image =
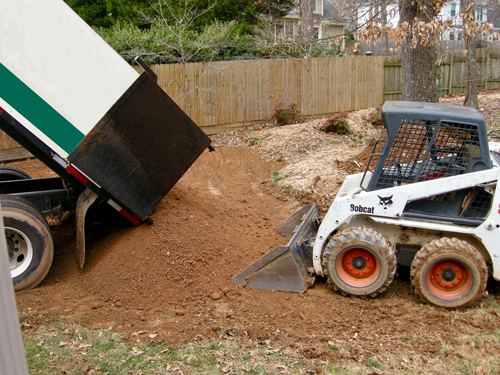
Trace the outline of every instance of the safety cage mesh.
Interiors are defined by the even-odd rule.
[[[477,125],[450,121],[436,121],[416,119],[403,119],[400,124],[394,140],[387,155],[382,171],[377,179],[373,190],[381,189],[403,184],[407,184],[456,175],[467,172],[472,157],[481,157],[478,129]]]
[[[472,194],[466,200],[463,205],[463,213],[459,216],[468,217],[474,217],[483,218],[488,215],[492,200],[493,195],[486,191],[482,188],[475,188]]]

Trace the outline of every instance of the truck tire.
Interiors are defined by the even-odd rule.
[[[0,181],[20,180],[27,179],[31,179],[31,176],[22,170],[15,167],[0,165]]]
[[[394,249],[386,238],[375,230],[364,227],[351,227],[335,235],[329,242],[324,251],[323,258],[323,268],[330,283],[334,285],[335,290],[339,290],[345,295],[349,295],[363,297],[367,296],[374,297],[386,290],[393,280],[396,271],[397,261]]]
[[[53,258],[53,242],[50,230],[46,221],[37,209],[29,202],[23,198],[14,196],[4,195],[0,195],[0,202],[1,206],[10,265],[11,273],[15,291],[34,288],[45,278],[51,266]]]
[[[477,249],[467,242],[454,238],[442,238],[430,242],[422,247],[416,255],[412,263],[410,272],[411,282],[415,289],[416,294],[424,301],[441,307],[450,308],[466,307],[472,304],[481,297],[486,288],[488,273],[487,267],[483,257]]]

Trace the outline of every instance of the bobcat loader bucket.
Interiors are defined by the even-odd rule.
[[[318,227],[318,209],[316,205],[310,204],[302,208],[279,225],[274,229],[292,238],[286,246],[278,246],[232,278],[232,282],[236,285],[245,286],[258,289],[292,292],[304,292],[314,283],[315,277],[310,275],[309,269],[313,270],[312,263],[312,246]]]

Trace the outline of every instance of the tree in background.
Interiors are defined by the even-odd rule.
[[[437,58],[435,38],[436,29],[433,27],[428,29],[427,25],[432,25],[435,18],[439,12],[439,4],[434,4],[432,0],[422,0],[418,2],[411,0],[400,0],[399,7],[401,19],[401,23],[406,26],[406,34],[402,44],[402,92],[403,100],[430,102],[439,102],[439,96],[436,82],[437,74],[437,68],[436,64]]]
[[[382,51],[382,56],[389,56],[389,47],[388,38],[387,25],[388,23],[387,4],[382,4],[380,5],[382,17],[381,16],[381,21],[383,30],[381,35]]]
[[[467,56],[467,61],[465,91],[465,95],[464,106],[469,106],[477,109],[478,107],[477,72],[476,47],[477,36],[476,35],[477,31],[473,25],[475,24],[474,3],[472,0],[460,0],[461,16],[464,29],[464,37]]]
[[[464,106],[468,106],[478,108],[478,88],[477,84],[478,78],[478,72],[476,48],[481,36],[484,36],[492,31],[490,24],[486,24],[479,22],[476,18],[476,11],[475,2],[471,0],[461,0],[460,3],[461,11],[460,16],[462,20],[464,38],[467,57],[466,61],[466,81]],[[493,10],[497,10],[499,6],[497,2],[493,2],[488,6]]]
[[[239,32],[246,34],[255,34],[255,27],[259,24],[261,15],[271,16],[275,18],[284,16],[289,10],[295,6],[294,0],[215,0],[197,0],[198,6],[205,8],[211,6],[211,10],[197,20],[199,25],[205,25],[210,24],[215,21],[226,22],[234,21],[238,24]]]
[[[206,25],[199,25],[199,21],[213,9],[214,4],[207,3],[203,8],[197,0],[185,0],[177,2],[166,0],[156,0],[147,12],[140,12],[144,21],[151,25],[149,35],[156,48],[156,53],[165,61],[185,64],[194,61],[210,62],[216,60],[221,60],[220,55],[224,49],[229,47],[233,39],[238,37],[238,28],[235,21],[223,22],[216,20]]]
[[[118,52],[129,62],[138,54],[147,63],[203,62],[222,60],[260,58],[250,35],[261,33],[261,23],[262,17],[279,17],[285,15],[295,4],[293,0],[123,0],[67,0],[68,4],[90,25]]]
[[[146,10],[148,7],[148,0],[65,0],[68,5],[88,24],[93,27],[110,27],[118,22],[125,22],[138,25],[142,23],[141,19],[137,17],[137,10]]]
[[[254,27],[258,24],[260,14],[266,14],[275,17],[282,16],[295,5],[294,0],[194,0],[198,9],[210,9],[205,13],[196,19],[192,26],[199,27],[210,25],[215,22],[226,22],[235,21],[241,33],[253,33]],[[120,21],[137,25],[144,25],[144,20],[138,16],[138,12],[147,13],[154,2],[147,0],[65,0],[67,4],[85,20],[91,26],[108,28]],[[171,8],[181,10],[185,5],[185,0],[169,0],[168,2]]]
[[[299,25],[300,33],[300,37],[306,41],[311,40],[314,35],[313,2],[314,0],[299,0],[300,12],[299,18],[300,26]]]
[[[295,17],[298,15],[298,22],[296,23],[289,18],[284,20],[276,20],[276,17],[265,15],[261,15],[258,26],[254,35],[254,54],[259,57],[264,58],[278,58],[297,59],[301,60],[316,57],[331,57],[343,55],[343,45],[344,35],[340,33],[334,35],[330,32],[319,33],[319,29],[323,21],[320,17],[314,18],[314,5],[317,0],[295,0],[298,12],[292,12]],[[341,14],[335,11],[333,7],[329,2],[324,2],[324,9],[328,9],[325,13],[328,17],[328,24],[335,20],[334,15],[341,16]],[[282,11],[278,18],[282,18],[287,11]],[[320,26],[315,29],[315,25]],[[289,26],[293,23],[294,26]]]
[[[399,8],[400,22],[394,29],[388,25],[381,25],[377,18],[367,22],[367,26],[359,32],[361,41],[371,44],[379,40],[381,35],[389,30],[395,35],[400,36],[400,41],[397,47],[402,46],[402,78],[403,100],[438,102],[438,93],[436,80],[437,74],[437,62],[436,45],[445,31],[453,27],[453,20],[439,20],[438,14],[446,0],[421,0],[417,3],[413,0],[399,0]],[[477,90],[474,86],[477,81],[477,67],[475,53],[475,47],[478,35],[485,35],[493,30],[491,24],[477,22],[474,18],[473,0],[462,0],[462,26],[466,40],[467,72],[468,76],[466,105],[477,106]],[[388,4],[386,0],[376,0],[384,2]]]

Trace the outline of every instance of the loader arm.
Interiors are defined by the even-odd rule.
[[[498,168],[433,180],[372,191],[364,191],[337,197],[326,214],[318,230],[313,250],[313,264],[316,274],[324,275],[322,264],[322,256],[323,250],[330,236],[341,226],[349,222],[352,217],[363,215],[368,215],[376,221],[386,219],[397,225],[403,225],[404,209],[409,202],[467,188],[490,183],[496,183],[500,172]],[[500,223],[500,216],[497,209],[492,211],[486,220],[486,232],[497,228]],[[493,244],[487,245],[487,238],[492,238],[491,234],[483,233],[483,226],[478,225],[478,229],[473,233],[481,239],[490,252]],[[492,207],[498,207],[500,198],[496,193]],[[500,257],[496,265],[500,266]],[[347,179],[344,183],[352,184]],[[422,225],[430,225],[428,221]],[[468,230],[469,234],[474,230]],[[344,191],[341,187],[340,191]]]

